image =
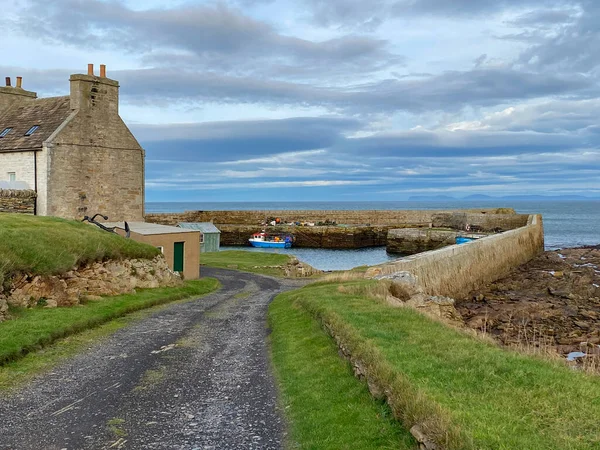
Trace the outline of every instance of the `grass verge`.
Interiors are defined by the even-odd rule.
[[[108,233],[88,224],[58,218],[2,213],[0,217],[0,288],[7,274],[22,271],[43,275],[64,273],[74,266],[107,259],[141,258],[152,259],[160,252],[152,246],[124,238],[116,234]]]
[[[410,434],[394,421],[389,407],[385,403],[372,399],[366,386],[354,377],[349,363],[339,358],[336,345],[331,338],[323,333],[318,323],[306,312],[298,308],[290,301],[289,296],[280,295],[271,304],[269,310],[269,321],[272,331],[270,338],[272,359],[282,396],[283,405],[290,422],[290,434],[288,446],[294,448],[326,450],[409,449],[415,449],[415,443]]]
[[[284,276],[284,270],[275,266],[282,266],[288,264],[292,259],[289,255],[277,254],[273,253],[251,252],[240,250],[229,250],[227,251],[203,253],[201,257],[201,264],[212,267],[232,269],[261,274],[282,277]]]
[[[279,301],[285,301],[308,312],[325,325],[351,355],[361,362],[369,379],[387,389],[388,401],[397,417],[409,428],[417,424],[446,449],[526,449],[530,450],[597,449],[600,436],[597,420],[600,415],[600,378],[576,372],[559,364],[521,355],[482,341],[450,328],[408,308],[392,308],[382,302],[352,293],[353,289],[339,289],[339,284],[325,285],[320,284],[284,294]],[[353,281],[349,285],[364,285],[373,281]]]
[[[203,295],[217,289],[220,284],[216,279],[205,278],[200,280],[186,281],[182,287],[169,288],[141,289],[135,294],[127,294],[104,298],[96,301],[88,301],[86,304],[74,307],[56,308],[35,308],[14,310],[10,312],[16,318],[0,323],[0,364],[19,359],[29,352],[43,348],[59,339],[97,326],[113,319],[138,310],[188,297]]]

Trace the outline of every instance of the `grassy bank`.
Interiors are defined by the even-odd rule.
[[[227,251],[203,253],[200,258],[201,264],[211,267],[224,268],[232,269],[261,274],[275,276],[284,276],[284,271],[276,266],[282,266],[287,264],[292,260],[292,256],[280,254],[257,252],[251,252],[239,250],[229,250]]]
[[[354,377],[349,363],[338,356],[337,347],[331,338],[324,334],[319,325],[308,313],[298,308],[286,296],[279,296],[272,303],[269,310],[269,322],[273,332],[270,337],[273,363],[281,391],[283,405],[290,422],[289,448],[329,450],[414,449],[415,443],[410,434],[394,421],[388,406],[382,402],[373,400],[364,384]]]
[[[351,354],[362,362],[369,378],[387,389],[389,402],[397,417],[408,428],[418,424],[447,448],[510,449],[546,450],[555,449],[597,449],[600,436],[597,420],[600,415],[600,378],[577,373],[561,365],[516,354],[449,328],[407,308],[393,308],[379,301],[354,293],[352,288],[340,289],[338,284],[320,284],[281,295],[277,302],[287,302],[289,308],[300,308],[330,328]],[[372,281],[353,281],[345,286],[361,285]],[[279,325],[274,322],[274,334]],[[319,399],[311,403],[318,407]],[[275,359],[276,366],[283,364]]]
[[[58,274],[68,271],[74,266],[89,262],[108,259],[141,258],[151,259],[159,253],[156,248],[100,230],[98,227],[83,223],[56,218],[2,213],[0,217],[0,286],[8,273],[21,271],[25,271],[35,274]]]
[[[188,297],[193,297],[203,295],[218,288],[219,284],[215,279],[206,278],[201,280],[187,281],[182,287],[170,288],[141,289],[136,293],[103,298],[102,300],[90,301],[81,306],[60,308],[37,308],[12,310],[11,314],[14,319],[0,323],[0,364],[19,359],[29,352],[42,348],[61,338],[92,328],[116,318],[141,309]]]

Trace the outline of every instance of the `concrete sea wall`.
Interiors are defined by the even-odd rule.
[[[455,298],[464,298],[470,292],[502,277],[512,269],[530,260],[544,250],[543,224],[541,215],[530,215],[526,225],[516,229],[493,235],[465,244],[451,246],[411,256],[370,268],[366,273],[366,277],[389,277],[393,279],[395,273],[402,280],[402,273],[411,273],[416,279],[417,284],[427,295],[440,295]]]
[[[0,212],[15,213],[34,214],[35,210],[36,194],[34,190],[24,190],[0,189]]]

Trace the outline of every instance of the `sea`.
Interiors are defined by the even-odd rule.
[[[181,212],[191,210],[354,210],[464,209],[505,207],[514,208],[518,214],[542,213],[545,236],[545,246],[547,250],[574,247],[600,245],[600,200],[549,200],[529,201],[519,200],[441,201],[320,202],[160,202],[146,202],[146,213],[169,212]],[[399,257],[387,254],[384,247],[344,250],[299,248],[283,249],[260,249],[249,247],[224,247],[220,250],[242,249],[249,251],[286,253],[295,255],[301,260],[320,270],[347,270],[357,266],[378,264]]]

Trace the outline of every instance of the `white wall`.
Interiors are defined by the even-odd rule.
[[[34,151],[26,151],[24,152],[0,153],[0,188],[7,189],[15,189],[19,190],[28,189],[34,190],[36,186],[34,176],[35,172],[34,165]],[[47,150],[37,151],[37,175],[38,179],[37,190],[38,194],[37,201],[37,215],[46,215],[47,205]],[[16,172],[16,182],[9,182],[9,172]]]
[[[4,153],[0,153],[0,180],[8,182],[9,179],[8,172],[16,172],[16,181],[28,183],[26,189],[34,189],[35,184],[34,179],[34,159],[33,152],[28,151],[26,152]],[[18,190],[18,186],[23,186],[21,182],[19,185],[15,184],[14,188]]]

